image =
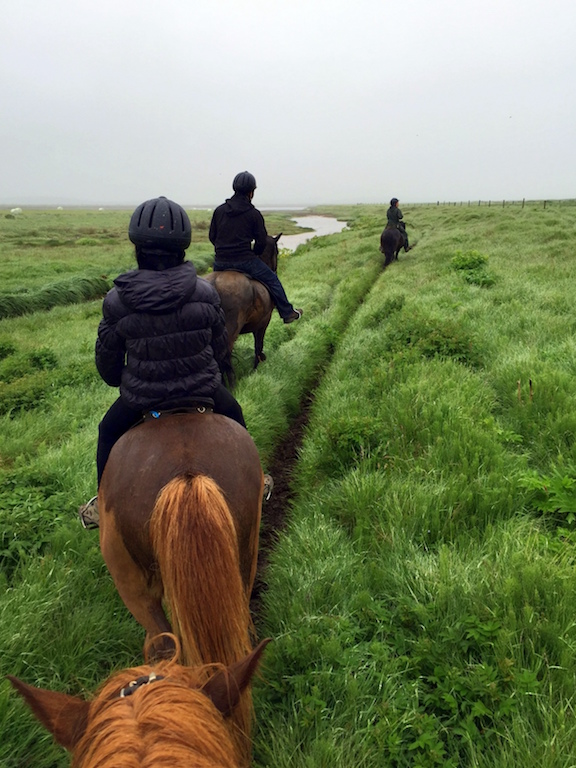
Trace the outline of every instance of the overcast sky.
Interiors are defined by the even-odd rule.
[[[0,21],[0,205],[47,204],[136,205],[143,200],[163,194],[186,206],[218,204],[231,194],[232,176],[245,169],[255,174],[258,184],[256,206],[386,202],[394,195],[404,202],[576,198],[576,0],[311,0],[23,0],[3,0]]]

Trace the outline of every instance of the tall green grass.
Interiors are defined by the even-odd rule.
[[[46,291],[47,286],[53,286],[53,290],[61,290],[70,284],[74,285],[80,281],[102,277],[114,278],[121,272],[135,268],[134,249],[128,238],[128,226],[132,210],[39,210],[31,209],[9,219],[0,213],[0,257],[2,281],[0,292],[0,317],[10,316],[3,308],[9,297],[15,302],[19,296],[23,300],[29,295]],[[213,249],[208,240],[208,232],[211,215],[211,210],[188,210],[192,228],[192,242],[187,255],[193,260],[200,274],[207,272],[213,261]],[[290,218],[296,213],[271,212],[265,216],[269,232],[275,235],[281,232],[288,234],[301,231]],[[44,306],[33,306],[28,311],[49,308]]]
[[[275,638],[266,650],[263,678],[256,683],[255,765],[260,766],[569,766],[576,762],[574,715],[576,484],[574,342],[576,207],[533,204],[510,207],[402,206],[415,249],[382,272],[378,245],[386,207],[357,206],[325,210],[349,221],[347,232],[313,241],[280,259],[280,274],[292,301],[306,310],[302,321],[286,327],[275,314],[266,336],[267,361],[254,373],[250,368],[252,338],[240,338],[235,355],[241,377],[236,391],[265,468],[311,389],[315,393],[312,411],[293,477],[295,500],[265,576],[268,585],[257,631]],[[98,420],[116,395],[93,372],[93,348],[101,302],[93,301],[0,320],[0,402],[9,403],[0,419],[0,518],[1,524],[0,669],[44,686],[88,695],[112,670],[139,660],[144,633],[124,609],[102,562],[96,536],[79,528],[75,509],[95,488],[94,453]],[[0,757],[2,766],[65,766],[69,762],[4,683],[0,683]],[[105,243],[62,246],[62,253],[93,250],[93,257],[119,266],[124,255]],[[91,227],[95,212],[66,219],[70,229]],[[11,402],[2,386],[30,394],[29,404]],[[47,272],[27,288],[36,291],[54,280]],[[62,281],[82,271],[74,255]],[[128,213],[116,211],[120,233]],[[195,247],[209,251],[204,234]]]
[[[575,656],[574,447],[574,392],[571,336],[575,314],[570,298],[575,283],[576,210],[455,210],[413,209],[405,216],[416,232],[417,248],[383,273],[340,339],[333,360],[318,389],[294,481],[298,491],[289,529],[273,555],[262,632],[277,638],[267,656],[270,672],[258,690],[259,712],[258,764],[399,766],[572,765],[576,758],[575,728],[573,723]],[[380,224],[364,214],[355,224],[376,241]]]

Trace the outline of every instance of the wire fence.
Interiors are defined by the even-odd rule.
[[[500,207],[517,206],[523,208],[527,205],[536,206],[542,206],[544,209],[552,206],[556,207],[561,206],[572,206],[576,205],[576,199],[533,200],[523,198],[522,200],[506,200],[496,201],[492,200],[464,201],[453,202],[447,201],[437,201],[436,206],[452,206],[456,207],[465,206],[471,207],[472,206]]]

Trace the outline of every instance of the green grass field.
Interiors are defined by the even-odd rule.
[[[576,764],[575,678],[576,674],[576,308],[576,203],[504,206],[402,206],[414,249],[384,271],[378,246],[386,209],[379,206],[323,207],[313,212],[337,215],[350,225],[342,234],[315,239],[280,259],[279,274],[292,301],[306,310],[301,322],[285,327],[275,315],[266,338],[267,361],[255,372],[250,370],[251,340],[243,336],[237,346],[238,396],[265,469],[308,395],[314,399],[293,477],[294,498],[286,527],[271,557],[258,633],[275,638],[265,651],[263,677],[255,683],[254,765],[292,768],[473,767],[567,768]],[[37,723],[2,676],[10,673],[38,685],[87,696],[114,670],[139,661],[144,634],[122,605],[100,556],[97,535],[80,529],[75,508],[95,491],[94,456],[98,421],[116,395],[94,371],[93,349],[102,298],[81,293],[77,281],[109,280],[134,264],[125,232],[130,212],[33,211],[11,220],[0,217],[0,307],[17,306],[14,297],[42,298],[53,285],[50,302],[0,316],[0,767],[61,768],[70,762]],[[208,212],[194,212],[195,237],[189,255],[201,268],[209,268]],[[285,216],[266,216],[269,232],[288,231]]]

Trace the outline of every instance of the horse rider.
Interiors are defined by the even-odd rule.
[[[185,252],[191,241],[191,224],[188,216],[181,206],[165,197],[158,197],[144,202],[136,208],[129,223],[129,237],[134,245],[138,268],[118,276],[103,302],[103,317],[99,324],[95,350],[96,366],[102,378],[108,385],[119,388],[119,396],[100,422],[97,452],[97,477],[99,486],[108,457],[115,442],[147,413],[156,418],[162,410],[182,409],[211,410],[229,417],[246,427],[241,407],[222,382],[222,373],[230,362],[224,314],[215,288],[197,275],[193,262],[185,260]],[[98,527],[97,495],[79,509],[79,515],[85,527]]]
[[[234,194],[214,210],[209,231],[209,238],[215,249],[214,271],[235,270],[246,274],[266,286],[279,313],[286,325],[301,318],[303,309],[295,309],[288,299],[284,289],[276,273],[257,256],[263,253],[266,243],[267,233],[263,216],[252,204],[256,183],[255,177],[247,171],[236,174],[232,185]]]
[[[403,215],[398,206],[399,200],[394,197],[390,201],[390,206],[387,212],[387,228],[394,228],[400,231],[404,240],[404,249],[407,253],[411,248],[408,241],[408,237],[403,219]]]

